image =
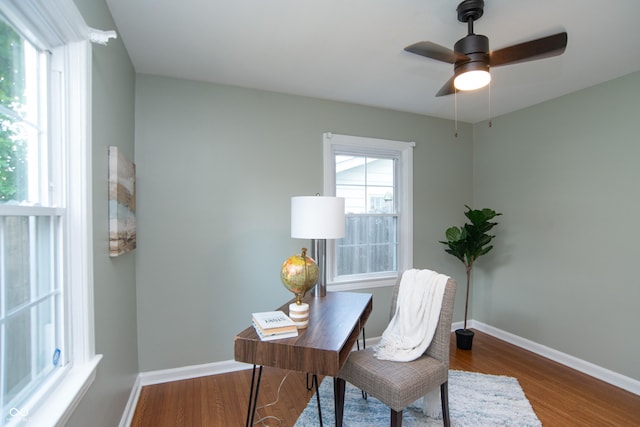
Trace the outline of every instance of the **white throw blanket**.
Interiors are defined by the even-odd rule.
[[[438,323],[444,293],[449,277],[430,270],[422,270],[412,269],[404,272],[399,287],[395,313],[374,350],[375,356],[379,359],[405,362],[415,360],[425,352],[432,340]],[[423,397],[423,412],[429,417],[438,417],[440,413],[439,397],[440,391],[438,387]]]
[[[405,362],[415,360],[425,352],[432,340],[438,323],[445,287],[449,277],[430,270],[411,269],[404,272],[400,283],[395,312],[389,324],[383,333],[380,341],[375,348],[375,356],[379,359]]]

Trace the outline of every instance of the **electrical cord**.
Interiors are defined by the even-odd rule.
[[[275,405],[279,401],[280,393],[282,387],[290,372],[287,373],[282,379],[278,387],[277,392],[276,398],[274,401],[261,406],[257,407],[255,412],[258,418],[254,423],[255,426],[259,423],[264,427],[271,427],[267,424],[265,424],[265,421],[271,419],[277,421],[277,425],[281,427],[282,421],[279,417],[267,415],[263,417],[260,417],[259,410]]]

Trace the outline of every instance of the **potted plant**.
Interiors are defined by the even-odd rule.
[[[461,227],[454,226],[447,229],[445,234],[447,241],[439,241],[447,246],[445,251],[459,259],[465,265],[467,282],[464,317],[464,328],[456,330],[456,337],[457,347],[461,349],[471,349],[474,332],[467,329],[467,319],[469,295],[470,279],[472,269],[475,262],[479,257],[488,253],[493,247],[490,243],[495,236],[486,233],[498,224],[491,221],[493,218],[502,214],[490,209],[473,210],[469,206],[465,205],[467,209],[465,215],[471,223],[466,223]]]

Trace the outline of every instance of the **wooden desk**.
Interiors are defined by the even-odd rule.
[[[342,367],[354,345],[372,310],[372,294],[341,292],[328,292],[325,297],[306,296],[303,301],[310,304],[309,328],[300,330],[297,337],[268,341],[261,341],[252,326],[239,333],[234,339],[234,357],[236,361],[253,364],[254,368],[249,405],[253,404],[255,410],[262,366],[266,366],[334,377]],[[288,307],[292,300],[277,309],[288,314]],[[257,364],[260,368],[254,393],[255,369]],[[249,426],[249,414],[253,415],[250,407],[247,420]]]

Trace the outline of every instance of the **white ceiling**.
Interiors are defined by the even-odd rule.
[[[445,118],[454,118],[454,95],[436,98],[435,94],[453,73],[453,66],[405,52],[404,47],[417,41],[428,40],[450,48],[467,33],[466,24],[457,21],[456,7],[459,1],[442,0],[106,0],[136,72],[247,87],[386,108]],[[567,50],[561,56],[493,69],[490,96],[488,88],[457,96],[458,120],[473,123],[532,105],[636,71],[640,70],[639,0],[485,0],[484,16],[475,23],[475,32],[489,37],[491,50],[566,30],[568,34]]]

